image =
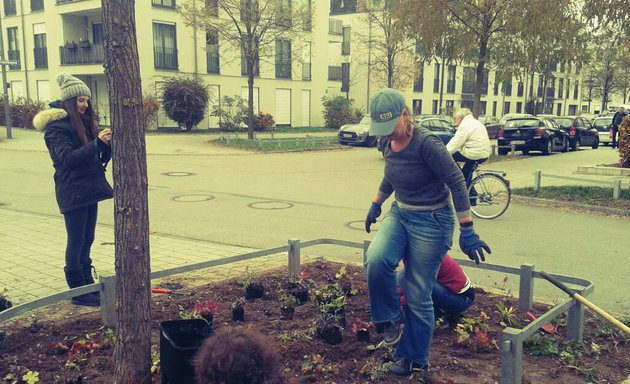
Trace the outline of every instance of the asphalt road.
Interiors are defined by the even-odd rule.
[[[150,226],[153,231],[254,248],[269,248],[285,244],[291,238],[301,239],[334,238],[359,242],[372,237],[363,231],[364,216],[381,179],[383,162],[374,148],[353,148],[346,150],[274,154],[234,153],[208,150],[204,152],[183,150],[176,153],[148,155]],[[589,279],[595,283],[595,292],[588,297],[605,309],[619,313],[630,313],[629,290],[630,219],[513,204],[503,217],[493,221],[475,220],[477,232],[494,250],[488,262],[517,267],[524,263],[534,264],[536,269]],[[41,151],[2,151],[0,146],[0,203],[19,210],[59,215],[53,194],[52,169],[48,153]],[[532,185],[534,169],[550,173],[572,175],[578,165],[612,163],[617,157],[608,147],[597,150],[585,149],[579,152],[503,162],[485,167],[506,170],[513,186]],[[507,290],[515,290],[515,278],[503,283],[504,275],[471,269],[471,276],[477,284]],[[358,251],[337,247],[308,248],[308,254],[332,255],[360,261],[361,255]],[[99,222],[113,224],[112,201],[100,204]],[[555,288],[547,287],[535,293],[553,299],[564,297]],[[452,255],[459,258],[465,257],[458,248],[456,235]]]

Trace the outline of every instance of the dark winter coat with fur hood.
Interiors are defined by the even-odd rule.
[[[94,136],[90,129],[86,129],[87,143],[83,145],[74,130],[67,112],[60,108],[51,108],[40,112],[33,118],[33,124],[36,129],[44,132],[44,138],[55,169],[54,177],[56,197],[61,213],[64,213],[96,203],[113,197],[113,191],[105,176],[105,167],[111,157],[111,151],[109,147]]]

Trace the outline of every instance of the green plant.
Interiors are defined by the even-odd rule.
[[[498,348],[495,341],[490,339],[488,332],[489,327],[488,322],[489,318],[485,312],[481,311],[479,317],[465,317],[456,326],[455,331],[457,334],[457,343],[471,347],[476,350],[485,349],[492,347]]]
[[[219,117],[219,129],[222,131],[230,131],[237,132],[241,129],[241,124],[245,123],[247,118],[247,109],[246,100],[238,96],[231,97],[226,95],[227,96],[222,97],[219,104],[214,106],[210,114],[212,116]]]
[[[39,382],[39,372],[29,370],[27,373],[22,376],[22,381],[27,384],[35,384]]]
[[[297,298],[293,295],[283,291],[280,291],[278,295],[278,300],[280,303],[281,308],[294,308],[298,306],[298,302]]]
[[[327,127],[337,129],[343,125],[349,123],[356,121],[355,113],[352,108],[353,100],[340,96],[329,98],[325,96],[322,98],[323,110],[325,121]]]
[[[247,265],[245,269],[242,273],[237,279],[238,283],[245,288],[247,288],[253,283],[255,279],[256,273],[253,269],[248,266]]]
[[[246,302],[246,299],[243,297],[238,297],[232,302],[231,307],[233,309],[243,308]]]
[[[506,306],[504,302],[502,301],[498,303],[497,302],[496,307],[501,317],[499,324],[504,327],[516,327],[520,328],[521,325],[516,316],[516,309],[511,306]]]
[[[623,168],[630,168],[630,116],[626,116],[623,120],[619,128],[618,136],[619,142],[620,163]]]
[[[182,74],[181,76],[167,77],[162,85],[162,101],[164,110],[167,116],[189,130],[203,119],[209,100],[209,95],[207,86],[200,80]]]
[[[528,350],[532,356],[554,356],[558,355],[559,351],[559,343],[555,340],[542,336],[539,334],[535,334],[525,340],[523,344],[524,348]]]

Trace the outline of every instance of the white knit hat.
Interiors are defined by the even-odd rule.
[[[86,96],[91,97],[91,92],[88,86],[81,80],[67,73],[62,73],[58,76],[57,81],[60,87],[61,95],[61,100],[66,100],[75,97],[82,96]]]

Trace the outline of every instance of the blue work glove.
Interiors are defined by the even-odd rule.
[[[474,230],[473,225],[466,227],[460,227],[460,233],[459,244],[462,251],[467,254],[469,258],[479,264],[481,258],[481,261],[485,261],[484,249],[488,254],[492,253],[489,247],[483,240],[482,242],[479,237]]]
[[[377,203],[373,202],[372,203],[369,209],[365,222],[365,229],[367,233],[370,233],[370,228],[371,224],[376,223],[377,219],[381,214],[381,205]]]

